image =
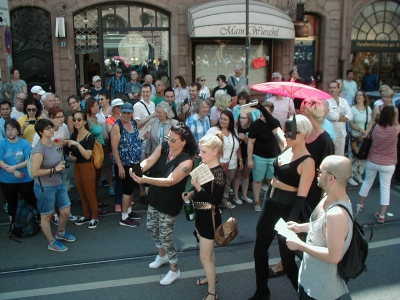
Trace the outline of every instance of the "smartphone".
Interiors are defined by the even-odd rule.
[[[35,124],[36,122],[36,120],[29,120],[29,124]]]
[[[140,163],[133,163],[132,162],[131,167],[133,171],[138,177],[142,177],[143,176],[142,169],[140,165]]]
[[[184,105],[188,104],[188,100],[187,97],[184,101]]]

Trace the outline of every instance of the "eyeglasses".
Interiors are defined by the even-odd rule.
[[[49,131],[54,131],[54,126],[49,126],[45,128],[43,129]]]
[[[35,112],[38,110],[35,108],[27,108],[27,110],[26,108],[27,112]]]
[[[83,118],[73,118],[72,121],[75,122],[80,122],[84,120]]]
[[[166,137],[165,135],[165,139],[168,141],[172,141],[170,142],[175,143],[179,141],[180,140],[182,139],[174,139],[167,135]]]
[[[240,119],[249,119],[246,117],[240,117]]]
[[[25,101],[25,99],[17,97],[16,100],[23,101]]]
[[[71,105],[72,105],[79,102],[77,101],[72,101],[68,104]]]
[[[331,172],[319,169],[316,169],[317,173],[317,176],[320,176],[322,172],[323,173],[327,173],[331,175],[336,179],[336,176],[333,174]]]
[[[163,85],[161,84],[156,84],[155,87],[161,87]]]
[[[62,116],[54,117],[53,118],[53,119],[57,119],[60,120],[65,118],[65,117],[63,114]]]

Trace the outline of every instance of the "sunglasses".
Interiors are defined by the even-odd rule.
[[[167,135],[166,137],[165,135],[165,139],[168,141],[172,141],[170,142],[175,143],[179,141],[181,139],[174,139]]]
[[[80,122],[84,120],[83,118],[73,118],[72,121],[75,122]]]
[[[35,112],[38,110],[35,108],[27,108],[27,112]]]
[[[205,79],[201,79],[199,80],[205,82],[207,80]]]
[[[123,73],[121,72],[115,72],[118,73]]]
[[[43,129],[49,131],[54,131],[54,126],[49,126],[45,128]]]
[[[323,173],[327,173],[331,175],[336,179],[336,176],[333,174],[331,172],[319,169],[316,169],[317,173],[317,176],[319,176]]]

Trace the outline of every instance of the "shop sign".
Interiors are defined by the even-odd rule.
[[[379,52],[400,52],[400,41],[352,41],[351,46],[351,50],[354,51],[360,51]]]
[[[249,28],[249,33],[251,36],[260,37],[267,37],[265,38],[271,37],[278,38],[279,36],[279,32],[280,28],[271,26],[257,25],[250,25]],[[221,26],[214,26],[219,28],[219,35],[224,36],[245,36],[246,34],[246,29],[245,25],[225,25]]]
[[[1,25],[11,26],[9,10],[9,7],[8,0],[0,0],[0,17],[2,18],[2,22],[0,24]]]

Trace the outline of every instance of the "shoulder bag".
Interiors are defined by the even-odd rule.
[[[356,157],[360,160],[364,160],[367,159],[372,142],[372,133],[377,123],[375,123],[371,129],[368,135],[362,141],[360,147],[359,145],[359,150]]]
[[[229,162],[224,163],[220,163],[221,166],[223,170],[226,175],[228,174],[229,163],[232,157],[235,145],[235,138],[233,134],[231,133],[233,141],[233,145],[229,160],[227,161]]]
[[[93,147],[92,158],[93,163],[96,169],[100,169],[102,167],[104,158],[104,152],[103,148],[101,144],[95,140]],[[87,141],[87,139],[90,133],[89,133],[86,138]]]
[[[214,232],[214,237],[215,243],[219,246],[224,246],[226,245],[234,239],[238,234],[238,227],[236,219],[233,217],[232,213],[232,209],[230,209],[230,212],[231,216],[227,221],[223,223],[217,228],[215,228],[215,212],[213,208],[212,211],[211,209]],[[214,180],[212,180],[211,195],[213,192]]]

